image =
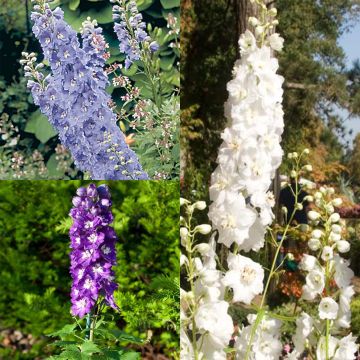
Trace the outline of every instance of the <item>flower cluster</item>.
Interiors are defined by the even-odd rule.
[[[280,334],[281,322],[278,320],[269,318],[265,316],[261,319],[260,324],[254,328],[254,324],[257,318],[255,314],[250,314],[247,318],[250,325],[247,326],[242,329],[242,336],[239,337],[235,343],[235,347],[237,350],[237,358],[240,359],[258,360],[273,359],[279,359],[283,348],[280,339]],[[250,343],[254,343],[253,348],[249,347]]]
[[[126,69],[130,67],[133,62],[141,59],[141,49],[148,49],[152,52],[158,51],[159,47],[155,41],[152,41],[150,36],[146,33],[146,25],[143,21],[142,15],[138,10],[137,5],[135,0],[111,0],[111,2],[116,3],[113,7],[113,18],[116,22],[114,26],[114,30],[120,43],[119,47],[121,52],[126,55],[125,64]]]
[[[354,275],[353,271],[349,268],[349,262],[340,255],[350,251],[350,243],[344,239],[345,226],[335,208],[341,205],[342,199],[334,197],[334,188],[321,187],[313,196],[315,208],[307,213],[311,227],[310,239],[308,243],[309,250],[314,255],[304,254],[300,266],[305,275],[305,283],[302,290],[302,299],[306,301],[318,302],[318,315],[315,319],[304,312],[297,322],[297,331],[293,337],[294,351],[289,355],[289,359],[297,359],[306,348],[316,348],[317,359],[332,359],[353,360],[357,350],[356,339],[350,334],[340,340],[331,334],[338,334],[340,330],[350,328],[351,318],[350,302],[354,292],[351,280]]]
[[[92,179],[148,179],[147,175],[143,171],[134,152],[127,145],[123,134],[116,123],[116,116],[108,105],[110,98],[105,90],[108,80],[103,68],[106,57],[106,44],[101,29],[96,27],[96,22],[88,20],[84,22],[82,32],[82,40],[83,46],[81,47],[76,33],[64,20],[64,13],[59,7],[52,11],[46,2],[35,6],[31,17],[34,22],[33,31],[39,41],[44,53],[45,60],[49,62],[52,74],[46,77],[41,72],[42,64],[35,65],[36,59],[34,55],[24,53],[25,59],[21,61],[25,66],[25,76],[32,78],[28,82],[28,86],[31,90],[35,103],[48,118],[50,122],[59,133],[59,137],[63,145],[70,150],[76,165],[80,170],[90,172]],[[104,141],[104,133],[111,133],[113,141],[120,147],[122,161],[118,163],[117,159],[110,160],[108,146]]]
[[[217,161],[218,165],[212,176],[210,190],[210,198],[212,202],[209,212],[209,217],[218,233],[218,242],[230,248],[237,252],[242,250],[247,252],[251,250],[258,251],[263,247],[266,228],[272,223],[274,216],[272,211],[275,201],[273,194],[268,191],[276,170],[281,162],[283,152],[280,145],[281,135],[283,131],[282,90],[283,77],[277,74],[278,60],[272,57],[272,50],[281,50],[282,40],[278,34],[266,35],[277,12],[261,7],[263,23],[252,17],[249,24],[256,26],[255,35],[248,29],[239,39],[241,58],[235,65],[233,72],[234,77],[227,85],[229,97],[225,107],[225,113],[229,125],[222,134],[223,143],[220,147]],[[261,266],[248,258],[230,251],[227,260],[228,269],[223,280],[224,285],[233,290],[233,301],[251,304],[256,295],[261,294],[263,290],[264,271]],[[271,359],[277,359],[282,347],[276,333],[280,325],[276,325],[273,332],[261,332],[256,336],[248,334],[256,331],[260,323],[257,319],[255,328],[251,325],[242,329],[236,345],[240,358],[246,354],[246,359],[262,359],[261,353],[268,353]],[[274,44],[274,37],[279,41]]]
[[[219,234],[219,243],[223,243],[229,248],[234,242],[240,250],[248,251],[253,250],[257,251],[263,246],[265,229],[273,220],[272,208],[274,204],[274,198],[272,193],[268,191],[276,170],[281,163],[282,153],[280,142],[283,129],[282,90],[283,77],[276,74],[278,67],[278,60],[271,56],[271,38],[275,36],[281,39],[277,34],[265,37],[266,22],[262,27],[262,32],[255,31],[256,37],[249,29],[240,37],[241,60],[237,61],[233,71],[234,77],[228,84],[229,99],[225,105],[225,112],[229,125],[222,134],[223,143],[220,148],[217,161],[218,165],[212,176],[210,191],[210,198],[213,202],[210,208],[209,217]],[[263,9],[265,18],[271,18],[275,12]],[[273,47],[274,50],[280,50],[280,47]]]
[[[186,253],[181,256],[181,266],[185,267],[191,287],[190,291],[181,290],[181,359],[226,359],[226,354],[224,350],[227,347],[234,329],[233,323],[228,311],[229,303],[224,299],[225,289],[222,272],[217,269],[215,248],[216,244],[213,238],[207,243],[196,244],[195,235],[200,234],[208,234],[211,230],[211,226],[206,224],[199,225],[193,228],[192,223],[192,215],[195,210],[204,210],[206,206],[205,202],[201,201],[191,204],[186,199],[181,199],[181,204],[185,211],[186,218],[181,218],[181,227],[180,231],[181,243]]]
[[[71,262],[70,272],[72,276],[73,280],[71,295],[72,306],[71,311],[74,316],[83,317],[91,311],[100,296],[104,297],[107,304],[116,309],[113,297],[113,293],[117,286],[114,281],[114,273],[112,268],[116,263],[116,259],[115,244],[117,239],[115,231],[110,225],[113,221],[113,217],[111,207],[110,192],[106,185],[102,185],[97,188],[94,184],[90,184],[87,188],[79,188],[72,202],[74,206],[70,212],[73,222],[70,232],[71,246],[72,251],[70,256]]]

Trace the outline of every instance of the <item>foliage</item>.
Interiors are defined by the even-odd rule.
[[[71,199],[77,188],[81,185],[82,181],[44,181],[40,182],[22,181],[2,181],[0,188],[1,249],[0,254],[0,327],[18,329],[36,338],[36,344],[44,344],[50,341],[44,336],[71,322],[70,309],[69,247],[68,230],[71,224],[67,215],[71,205]],[[166,281],[163,290],[153,289],[150,284],[163,274],[167,275],[172,279],[178,277],[178,263],[179,255],[177,235],[178,211],[178,188],[176,182],[121,182],[107,181],[112,193],[115,220],[114,225],[119,238],[117,246],[119,264],[116,268],[116,280],[119,284],[119,291],[117,295],[120,305],[124,298],[122,294],[127,292],[133,294],[132,307],[127,307],[124,312],[113,316],[118,327],[145,339],[144,327],[138,330],[138,321],[143,315],[135,310],[146,306],[147,302],[154,302],[153,297],[168,289]],[[146,328],[154,332],[152,343],[162,347],[168,352],[177,351],[177,315],[174,306],[175,300],[168,298],[155,312],[153,306],[147,310],[152,316]],[[35,345],[28,357],[32,359],[41,355],[48,355],[51,348]],[[0,349],[0,357],[9,353],[9,349]],[[13,359],[25,355],[12,352]]]
[[[48,360],[57,359],[70,360],[75,360],[79,359],[84,360],[90,359],[109,360],[125,359],[130,360],[140,360],[140,354],[134,351],[127,349],[120,345],[122,342],[140,345],[146,343],[144,340],[125,333],[123,331],[107,329],[111,324],[106,321],[100,317],[92,329],[91,339],[86,339],[86,335],[87,329],[79,323],[69,324],[65,325],[62,329],[50,334],[49,337],[60,337],[61,340],[54,343],[52,345],[61,348],[61,354],[50,356]]]

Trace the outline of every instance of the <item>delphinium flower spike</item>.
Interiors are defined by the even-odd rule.
[[[115,245],[117,238],[115,231],[110,225],[113,221],[113,215],[111,209],[110,193],[108,188],[105,184],[98,187],[92,183],[86,188],[81,187],[77,190],[76,195],[72,201],[74,206],[69,213],[74,221],[70,230],[71,247],[72,251],[70,256],[71,262],[70,272],[73,279],[71,294],[72,307],[71,310],[72,314],[81,318],[90,313],[99,298],[103,297],[108,305],[116,309],[113,297],[113,292],[117,289],[117,285],[114,281],[114,273],[112,268],[116,263],[116,258]]]
[[[32,79],[27,83],[33,95],[35,104],[39,106],[43,114],[47,116],[50,122],[59,133],[60,141],[70,150],[76,165],[80,170],[89,172],[93,179],[116,179],[120,180],[135,179],[148,179],[147,174],[143,171],[136,155],[126,144],[124,135],[116,124],[116,116],[109,106],[110,98],[105,90],[108,80],[103,69],[106,55],[106,44],[101,29],[96,27],[96,22],[84,21],[82,33],[83,48],[81,48],[76,32],[64,21],[64,13],[59,7],[52,11],[45,0],[41,4],[35,5],[31,17],[34,22],[33,31],[39,41],[44,53],[44,57],[49,63],[52,73],[45,78],[35,64],[36,58],[25,53],[25,58],[22,62],[25,66],[26,75]],[[111,136],[111,144],[108,142]]]
[[[141,49],[147,49],[151,52],[154,52],[158,50],[159,46],[156,41],[153,41],[146,31],[146,25],[143,21],[142,15],[138,10],[136,1],[132,0],[111,0],[111,2],[117,4],[113,6],[113,17],[116,22],[114,26],[114,30],[120,43],[119,47],[121,52],[126,55],[125,64],[125,68],[129,68],[133,62],[139,60],[141,57]]]

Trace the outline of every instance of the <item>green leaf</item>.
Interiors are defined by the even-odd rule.
[[[75,324],[66,324],[62,329],[52,333],[51,333],[47,335],[51,337],[62,336],[72,334],[75,329],[76,329],[77,325]]]
[[[49,176],[52,178],[62,178],[64,174],[63,172],[58,169],[58,162],[56,159],[56,153],[52,154],[46,164],[47,170],[48,168]]]
[[[136,352],[126,352],[121,355],[121,360],[139,360],[140,358],[140,354]]]
[[[153,4],[154,0],[137,0],[136,3],[137,1],[137,6],[139,11],[143,11],[147,9]]]
[[[124,75],[129,77],[135,75],[137,71],[138,67],[134,62],[130,67],[131,68],[125,69],[126,68],[121,69],[121,70]]]
[[[118,340],[125,341],[138,344],[143,344],[144,342],[144,340],[142,339],[126,333],[124,331],[118,330],[111,330],[111,332]]]
[[[109,23],[113,21],[112,14],[112,6],[109,4],[103,8],[99,11],[92,9],[86,11],[82,14],[85,18],[86,19],[87,17],[91,17],[91,19],[96,19],[99,24],[104,24]]]
[[[180,0],[160,0],[161,4],[162,4],[163,8],[167,9],[176,8],[174,7],[179,7],[180,5]]]
[[[27,123],[25,129],[25,131],[29,133],[33,133],[36,137],[39,140],[43,143],[45,143],[51,138],[58,134],[57,133],[53,128],[46,117],[45,116],[41,114],[40,110],[38,110],[31,114],[31,115],[28,122]]]
[[[85,341],[81,346],[81,352],[89,355],[95,353],[100,353],[102,352],[100,348],[94,343],[91,341]]]
[[[81,351],[67,350],[60,354],[59,359],[70,360],[83,360],[82,356],[80,352]]]
[[[167,57],[162,57],[160,60],[160,66],[162,70],[166,71],[170,71],[173,66],[175,60],[175,56],[165,56]]]
[[[70,345],[75,345],[78,343],[75,341],[56,341],[51,344],[51,345],[56,346],[62,347]]]
[[[70,0],[69,5],[70,10],[75,11],[78,7],[80,4],[80,0]]]

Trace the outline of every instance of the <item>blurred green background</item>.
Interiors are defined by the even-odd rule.
[[[31,31],[32,23],[30,19],[32,4],[30,0],[0,0],[0,179],[81,179],[84,175],[75,168],[70,154],[59,143],[56,133],[47,120],[33,103],[32,98],[26,88],[26,81],[19,63],[23,51],[39,53],[38,60],[41,60],[41,50],[37,41]],[[160,46],[159,57],[162,82],[168,86],[164,91],[170,92],[180,87],[179,62],[180,50],[171,44],[178,41],[179,33],[175,34],[168,25],[170,21],[175,21],[174,27],[179,28],[180,8],[180,0],[137,0],[138,7],[149,27],[148,29]],[[113,30],[112,9],[110,0],[54,0],[52,7],[60,6],[64,11],[66,20],[77,32],[87,16],[97,20],[99,25],[103,28],[111,56],[107,63],[122,62],[124,57],[119,50],[119,43]],[[163,164],[157,164],[153,149],[155,137],[160,137],[156,128],[151,134],[137,133],[133,146],[145,168],[173,174],[174,179],[179,171],[179,146],[174,146],[170,162]],[[135,64],[128,71],[122,70],[123,74],[129,76],[133,83],[144,91],[143,78],[137,73]],[[120,106],[123,101],[119,98],[124,94],[124,90],[109,85],[107,91],[111,94],[115,103]],[[127,135],[132,131],[126,122],[124,126]],[[156,27],[160,30],[152,33]]]
[[[72,181],[0,181],[0,359],[43,359],[54,351],[54,347],[47,345],[52,342],[46,335],[73,321],[70,315],[70,304],[69,245],[68,230],[71,224],[68,214],[71,207],[71,200],[77,188],[90,182],[76,180]],[[134,335],[146,338],[151,330],[153,334],[150,344],[137,350],[142,352],[144,358],[151,359],[177,358],[179,336],[178,332],[179,302],[177,296],[168,296],[167,286],[179,282],[179,248],[178,239],[179,193],[178,182],[133,181],[123,182],[102,181],[95,184],[107,183],[111,191],[115,218],[114,226],[118,235],[116,277],[120,289],[116,293],[116,301],[120,308],[120,314],[109,309],[108,316],[113,315],[114,326]]]

